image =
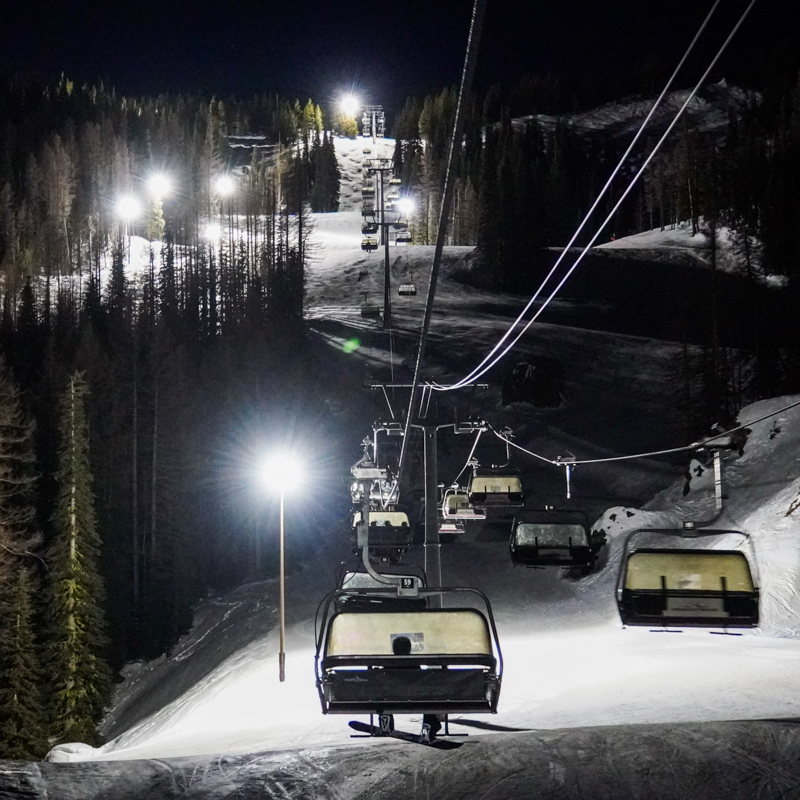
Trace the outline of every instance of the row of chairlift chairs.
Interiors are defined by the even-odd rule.
[[[406,510],[392,501],[393,486],[387,470],[378,467],[366,456],[351,469],[356,479],[350,490],[354,507],[352,530],[355,548],[364,509],[368,504],[367,553],[362,553],[366,570],[343,570],[336,589],[324,598],[318,610],[315,666],[317,687],[323,714],[370,715],[370,725],[357,728],[370,734],[395,735],[394,714],[422,714],[425,721],[433,715],[445,721],[445,733],[449,733],[448,716],[454,713],[496,713],[502,678],[502,655],[490,601],[481,591],[464,587],[428,587],[423,570],[410,564],[396,566],[412,541],[412,527]],[[431,738],[429,724],[422,724],[421,741]],[[370,566],[374,559],[382,565],[380,574]],[[371,724],[377,715],[379,725]]]
[[[393,714],[434,714],[444,718],[453,713],[496,713],[502,684],[503,660],[490,601],[481,591],[462,587],[428,587],[423,570],[407,565],[395,566],[411,542],[411,525],[406,512],[396,507],[369,509],[369,555],[384,561],[381,573],[370,568],[343,572],[334,591],[324,598],[318,610],[316,652],[317,686],[323,714],[370,714],[369,734],[394,735]],[[723,633],[759,625],[759,591],[752,546],[747,533],[686,523],[682,529],[639,529],[626,536],[616,588],[616,603],[623,626],[642,626],[657,630],[704,628]],[[491,509],[516,509],[509,545],[513,564],[531,567],[578,567],[586,573],[592,569],[605,537],[592,533],[585,513],[571,509],[525,510],[520,473],[509,467],[486,469],[475,466],[467,488],[452,486],[444,492],[440,517],[442,524],[485,520]],[[389,488],[386,472],[361,461],[361,468],[374,468],[370,484],[357,483],[376,506]],[[708,536],[727,547],[688,547]],[[365,499],[354,492],[353,502]],[[361,520],[356,511],[353,529]],[[749,547],[750,559],[741,547]],[[380,725],[371,725],[375,715]]]

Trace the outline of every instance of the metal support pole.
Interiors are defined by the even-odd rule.
[[[284,493],[282,490],[280,493],[280,613],[280,634],[279,657],[279,679],[281,682],[285,681],[285,585],[284,552]]]
[[[571,500],[571,472],[573,468],[573,464],[566,464],[565,467],[566,489],[566,498]]]
[[[425,570],[429,586],[438,587],[442,585],[441,559],[438,520],[438,504],[437,427],[436,424],[424,427],[425,505]],[[441,607],[441,595],[434,595],[430,597],[432,607]]]
[[[391,286],[389,260],[389,239],[385,216],[384,185],[384,172],[382,169],[380,173],[381,226],[381,242],[384,246],[385,251],[384,268],[384,303],[383,326],[384,330],[390,330],[392,325],[391,312]]]
[[[723,503],[722,490],[721,459],[719,448],[715,448],[713,452],[714,478],[715,494],[715,509],[717,515],[721,512]]]

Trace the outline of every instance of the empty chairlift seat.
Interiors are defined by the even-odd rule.
[[[476,468],[469,485],[468,498],[473,505],[503,508],[520,508],[524,506],[524,498],[520,473],[516,470],[499,468],[487,469]]]
[[[516,564],[534,567],[545,566],[578,567],[588,572],[595,563],[596,553],[592,546],[587,516],[580,511],[568,510],[524,511],[516,517],[512,526],[510,549],[512,561]]]
[[[417,292],[416,285],[412,282],[404,283],[399,286],[398,292],[400,296],[416,296]]]
[[[629,553],[623,565],[617,589],[617,597],[620,616],[624,625],[715,627],[755,627],[758,623],[759,594],[746,556],[740,551],[688,549],[659,549],[641,548]]]
[[[486,518],[486,513],[484,508],[474,506],[470,501],[467,491],[454,487],[446,490],[443,498],[442,509],[442,514],[444,519],[455,520],[481,520]]]
[[[496,712],[502,672],[502,658],[487,600],[488,617],[474,608],[421,609],[417,611],[329,612],[336,604],[326,606],[317,646],[317,684],[323,713],[362,714]],[[453,589],[428,590],[420,592],[449,594]],[[407,640],[401,648],[393,643],[401,636]]]

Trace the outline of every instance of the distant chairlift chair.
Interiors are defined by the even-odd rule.
[[[503,467],[483,468],[476,466],[472,475],[467,493],[469,501],[474,505],[499,509],[511,509],[524,507],[524,498],[520,471],[513,468]]]
[[[398,291],[399,296],[416,296],[417,292],[415,283],[410,282],[400,284]]]
[[[657,548],[646,547],[631,549],[629,536],[617,585],[617,600],[620,616],[624,625],[723,628],[745,628],[758,626],[759,618],[759,591],[746,555],[739,550]],[[661,531],[643,531],[632,534],[651,533],[683,537],[685,533],[679,530]],[[703,535],[746,534],[736,531],[706,530]]]
[[[395,509],[388,510],[369,510],[369,552],[372,557],[394,563],[400,560],[411,543],[413,531],[406,511]],[[361,521],[361,510],[354,512],[351,530],[351,540],[354,552],[358,552],[357,541],[357,526]]]
[[[547,509],[539,511],[526,510],[517,515],[513,523],[510,541],[510,551],[513,564],[531,567],[542,567],[553,566],[567,568],[578,568],[586,575],[592,570],[604,538],[592,536],[586,514],[577,510],[561,510]]]
[[[374,234],[378,232],[378,226],[377,222],[371,221],[366,221],[362,224],[361,229],[362,235],[366,236],[370,234]]]
[[[362,251],[369,252],[374,251],[378,249],[378,242],[376,238],[371,236],[365,236],[362,240],[361,247]]]
[[[486,518],[486,510],[482,507],[476,507],[470,502],[467,491],[462,489],[455,485],[445,491],[442,503],[442,514],[444,519],[449,520],[459,520],[463,521],[472,520],[482,520]]]
[[[360,307],[360,314],[364,317],[375,317],[380,315],[381,311],[380,306],[375,303],[372,303],[368,298],[368,293],[364,293],[364,299]]]
[[[382,611],[336,611],[336,591],[323,600],[318,613],[321,619],[315,659],[316,681],[323,714],[413,714],[496,713],[502,678],[502,656],[489,601],[481,592],[471,589],[428,588],[418,590],[421,597],[439,594],[446,600],[459,595],[480,599],[485,612],[469,607],[447,608],[426,608],[408,612]],[[411,644],[411,654],[397,654],[392,642],[399,637],[406,637]],[[359,590],[365,597],[378,590]]]

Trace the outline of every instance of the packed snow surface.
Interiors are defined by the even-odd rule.
[[[621,627],[614,595],[626,535],[640,527],[678,527],[683,519],[703,519],[713,512],[713,483],[708,469],[695,469],[685,495],[684,465],[648,459],[582,467],[575,472],[576,502],[585,504],[610,540],[594,573],[578,580],[557,569],[531,570],[512,567],[506,533],[477,525],[458,541],[442,548],[444,584],[479,587],[492,601],[505,663],[498,715],[486,721],[509,727],[542,729],[619,724],[798,717],[800,713],[800,407],[753,423],[799,398],[782,397],[744,407],[738,418],[751,429],[743,455],[725,454],[726,510],[717,527],[745,532],[751,537],[720,537],[714,547],[742,547],[756,570],[761,587],[761,626],[737,635],[715,635],[703,630],[662,633]],[[60,746],[50,757],[64,761],[155,758],[350,745],[347,717],[321,715],[314,677],[314,614],[318,602],[334,585],[334,568],[349,555],[344,535],[341,542],[325,545],[314,562],[288,579],[286,683],[278,681],[275,581],[252,584],[198,608],[195,627],[166,659],[130,666],[104,728],[113,738],[100,748]],[[569,453],[581,459],[684,444],[679,417],[666,400],[678,345],[555,324],[538,325],[522,342],[518,355],[555,354],[568,368],[563,408],[539,412],[518,404],[502,408],[496,385],[485,396],[483,413],[515,427],[518,443],[550,458]],[[342,212],[315,216],[316,255],[308,276],[308,316],[322,353],[319,380],[351,381],[350,393],[330,401],[363,409],[363,426],[353,430],[353,462],[371,421],[362,380],[413,354],[433,248],[392,245],[390,254],[397,329],[391,349],[379,322],[360,317],[361,291],[382,304],[382,254],[360,251],[359,176],[364,141],[336,140],[343,173]],[[447,248],[431,335],[431,368],[440,377],[459,377],[485,354],[524,301],[507,295],[476,291],[450,280],[448,269],[464,262],[471,248]],[[564,497],[562,471],[519,456],[534,505]],[[666,234],[643,234],[633,246],[688,246],[683,233]],[[442,471],[458,471],[472,441],[442,457]],[[420,293],[412,299],[396,298],[397,282],[415,279]],[[423,563],[422,547],[409,550],[407,561]],[[343,356],[343,343],[358,338],[357,352]],[[398,726],[413,730],[420,720],[399,719]],[[387,139],[378,146],[390,156],[393,143]],[[509,736],[472,729],[472,736]]]

